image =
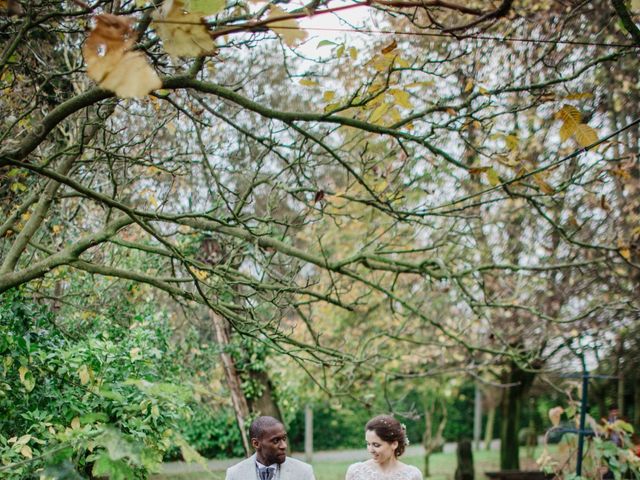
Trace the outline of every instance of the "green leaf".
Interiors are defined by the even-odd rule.
[[[48,465],[45,469],[42,476],[39,478],[52,478],[58,480],[84,480],[78,473],[71,462],[67,460],[61,461]]]
[[[226,2],[225,0],[189,0],[187,3],[187,9],[191,12],[196,12],[201,13],[205,15],[211,15],[215,14],[225,8]]]
[[[336,43],[328,40],[323,40],[318,43],[317,48],[325,46],[333,46],[337,45]]]
[[[23,366],[24,367],[20,367],[19,372],[20,380],[24,387],[27,392],[31,392],[35,386],[35,379],[32,373],[27,368]]]
[[[187,462],[195,462],[207,468],[206,459],[199,454],[196,450],[187,443],[185,439],[180,437],[176,439],[176,443],[180,448],[183,459]]]
[[[135,477],[134,471],[126,463],[121,460],[113,460],[106,454],[104,454],[99,456],[94,464],[92,472],[94,476],[103,476],[107,477],[111,480],[127,480]]]
[[[107,399],[116,401],[120,402],[124,402],[125,398],[119,393],[108,389],[103,387],[99,388],[98,394],[103,397]]]
[[[80,421],[82,425],[89,424],[97,422],[103,422],[103,423],[108,421],[108,415],[103,412],[95,412],[87,414],[80,417]]]

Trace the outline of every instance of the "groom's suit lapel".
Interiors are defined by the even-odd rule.
[[[289,461],[288,456],[287,459],[282,465],[281,463],[280,474],[280,479],[278,480],[296,480],[293,470],[294,470],[293,466],[293,462]]]
[[[256,453],[243,462],[242,476],[242,480],[257,480],[256,467]]]

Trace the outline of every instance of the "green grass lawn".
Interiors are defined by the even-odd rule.
[[[431,475],[428,479],[435,480],[449,480],[453,479],[456,466],[456,455],[452,453],[438,453],[431,456],[430,463]],[[316,480],[344,480],[347,467],[353,462],[341,461],[313,462]],[[480,451],[474,453],[474,461],[477,480],[485,480],[484,471],[497,470],[499,461],[499,451]],[[224,471],[215,471],[210,473],[193,473],[177,475],[156,475],[153,480],[224,480]],[[521,468],[526,469],[535,469],[534,459],[525,457],[525,451],[521,448]],[[416,456],[403,457],[404,462],[416,466],[422,470],[424,466],[423,458]],[[535,459],[539,451],[532,455]]]

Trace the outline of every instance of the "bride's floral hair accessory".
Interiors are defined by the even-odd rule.
[[[405,447],[410,445],[410,442],[407,435],[407,429],[405,424],[403,423],[400,424],[404,435],[404,439],[403,439]]]
[[[373,431],[382,440],[389,443],[397,442],[397,447],[395,450],[395,456],[398,457],[404,453],[406,447],[409,443],[406,433],[406,427],[393,417],[389,415],[380,415],[373,418],[366,424],[365,431]]]

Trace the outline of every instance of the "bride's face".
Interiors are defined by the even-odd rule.
[[[398,441],[390,442],[392,443],[383,440],[372,430],[367,430],[365,436],[367,445],[367,449],[375,462],[382,465],[392,459],[395,459],[395,451],[398,445]]]

